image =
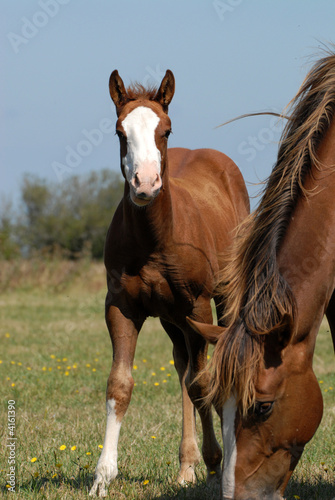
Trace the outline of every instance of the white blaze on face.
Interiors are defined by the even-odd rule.
[[[136,174],[141,181],[147,183],[153,183],[160,174],[161,162],[161,155],[156,145],[155,138],[155,131],[160,120],[156,113],[148,107],[141,106],[136,108],[131,112],[127,116],[122,122],[122,126],[127,136],[127,154],[122,160],[127,180],[130,183]]]
[[[235,419],[237,407],[235,397],[231,396],[223,406],[223,425],[222,432],[224,448],[224,464],[222,480],[223,499],[233,499],[235,490],[235,470],[237,454],[235,431]]]

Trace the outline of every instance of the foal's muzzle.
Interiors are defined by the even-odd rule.
[[[138,206],[144,206],[154,200],[158,195],[161,189],[162,185],[162,180],[159,174],[156,174],[150,177],[144,176],[140,176],[137,172],[132,178],[130,182],[130,196],[133,203]]]

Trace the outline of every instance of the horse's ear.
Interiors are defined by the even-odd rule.
[[[187,316],[187,321],[190,326],[208,342],[212,344],[216,344],[220,335],[222,335],[224,328],[214,325],[202,323],[193,320],[188,317]]]
[[[175,79],[171,70],[167,70],[155,97],[155,101],[162,105],[164,111],[167,113],[169,105],[173,97],[175,90]]]
[[[109,89],[110,95],[115,105],[118,114],[121,107],[125,105],[129,100],[123,81],[119,75],[117,70],[115,70],[110,74],[109,85]]]

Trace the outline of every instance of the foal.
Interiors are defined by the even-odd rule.
[[[168,136],[171,132],[171,122],[167,112],[174,93],[175,83],[173,73],[168,70],[158,90],[147,90],[137,84],[126,90],[117,70],[110,75],[109,89],[117,114],[116,132],[120,139],[121,169],[125,179],[124,196],[115,214],[108,232],[105,247],[105,263],[107,274],[106,320],[113,346],[113,363],[107,385],[107,423],[104,445],[96,470],[91,495],[105,496],[108,485],[117,475],[117,445],[122,420],[130,401],[134,382],[131,374],[138,335],[147,316],[159,317],[162,325],[173,343],[173,353],[182,391],[182,437],[179,454],[180,462],[179,480],[181,484],[195,481],[194,467],[200,460],[195,427],[195,407],[197,405],[203,428],[203,455],[208,471],[208,479],[213,478],[213,471],[220,475],[221,450],[214,435],[211,412],[202,408],[197,402],[205,396],[208,383],[206,375],[193,384],[194,377],[206,366],[207,342],[190,327],[186,320],[186,315],[198,321],[212,323],[211,299],[215,286],[215,277],[220,267],[219,256],[231,242],[234,229],[246,216],[249,210],[248,196],[242,176],[233,161],[223,154],[213,150],[167,149]]]

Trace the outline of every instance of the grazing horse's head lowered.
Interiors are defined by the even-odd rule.
[[[214,402],[223,418],[224,463],[222,489],[222,498],[238,500],[282,500],[286,486],[307,442],[313,437],[322,417],[323,406],[320,388],[312,367],[313,354],[317,335],[323,315],[327,316],[335,346],[335,269],[334,265],[335,243],[335,54],[331,54],[318,62],[307,76],[292,104],[292,114],[283,134],[276,164],[269,178],[259,206],[241,227],[227,265],[222,273],[222,293],[225,298],[226,313],[223,319],[226,329],[189,321],[199,333],[216,345],[212,360],[213,383],[208,402]]]
[[[167,114],[168,107],[174,95],[175,83],[173,73],[168,69],[158,90],[150,91],[137,86],[137,92],[132,89],[126,90],[116,69],[110,76],[109,87],[111,97],[116,107],[118,118],[116,125],[116,133],[120,139],[121,151],[121,161],[122,173],[128,182],[130,199],[136,206],[145,206],[157,197],[162,187],[162,177],[167,151],[167,140],[171,132],[171,122]],[[141,90],[144,94],[141,101]]]

